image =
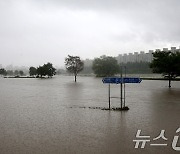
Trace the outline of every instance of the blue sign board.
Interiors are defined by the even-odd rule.
[[[123,83],[139,83],[143,80],[142,79],[138,78],[123,78]]]
[[[107,78],[103,78],[102,81],[104,83],[121,84],[119,83],[139,83],[143,80],[142,79],[138,78],[132,78],[126,77],[122,78],[116,77],[105,77]]]

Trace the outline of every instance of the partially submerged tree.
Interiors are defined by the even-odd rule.
[[[37,75],[37,69],[35,67],[31,67],[30,66],[29,71],[30,76],[34,76]]]
[[[0,71],[0,75],[7,75],[7,71],[3,68],[1,68]]]
[[[96,58],[94,59],[92,68],[94,72],[96,75],[96,76],[100,77],[109,76],[113,76],[118,73],[119,73],[119,66],[117,60],[115,58],[108,56],[101,56],[100,58]]]
[[[49,63],[43,65],[45,73],[48,77],[51,77],[56,74],[56,70],[53,66],[52,63],[51,63],[47,62]]]
[[[24,73],[21,69],[19,72],[20,76],[23,76],[24,74]]]
[[[18,76],[19,75],[19,71],[17,70],[15,70],[14,73],[15,76]]]
[[[155,51],[157,52],[153,53],[153,60],[151,64],[150,65],[150,66],[153,70],[154,73],[163,73],[164,76],[168,78],[169,82],[169,87],[171,87],[171,80],[176,77],[180,75],[180,52],[162,51]]]
[[[67,55],[69,56],[65,58],[65,65],[68,72],[69,70],[69,72],[74,74],[75,80],[76,83],[77,74],[81,71],[82,71],[84,67],[84,63],[83,62],[80,58],[79,56],[73,56]]]
[[[43,66],[39,66],[37,69],[37,73],[38,77],[37,75],[38,78],[40,75],[41,78],[43,78],[41,77],[46,75],[44,70]]]
[[[7,70],[7,75],[11,76],[15,75],[14,74],[13,70]]]
[[[47,64],[42,65],[44,66],[39,66],[37,69],[37,75],[40,75],[42,79],[42,76],[48,76],[48,78],[51,77],[56,74],[56,70],[51,63],[47,63]]]

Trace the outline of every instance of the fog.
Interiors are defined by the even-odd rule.
[[[37,66],[47,62],[51,62],[58,66],[64,66],[64,59],[68,54],[73,55],[77,55],[84,59],[97,57],[103,55],[117,56],[118,54],[139,51],[147,51],[152,49],[168,47],[174,46],[178,47],[180,39],[179,21],[180,11],[179,12],[180,1],[176,0],[164,0],[154,1],[136,0],[130,1],[126,0],[114,0],[110,1],[106,0],[91,1],[85,0],[60,0],[43,0],[39,1],[31,0],[14,0],[0,0],[0,64],[7,65],[30,66],[32,65]]]

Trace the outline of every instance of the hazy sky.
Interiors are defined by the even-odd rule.
[[[116,56],[121,53],[126,53],[140,51],[146,51],[153,49],[173,46],[180,47],[180,0],[0,0],[0,64],[7,65],[11,64],[28,66],[32,65],[37,66],[51,61],[54,65],[64,66],[64,59],[68,54],[73,55],[77,55],[84,59],[98,57],[104,54],[114,56]]]

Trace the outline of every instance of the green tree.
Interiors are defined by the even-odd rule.
[[[171,87],[171,80],[176,77],[180,75],[180,52],[172,52],[168,51],[170,52],[164,51],[155,51],[157,52],[153,53],[153,60],[151,64],[150,65],[150,66],[153,70],[154,73],[162,73],[168,77],[169,83],[169,87]]]
[[[51,77],[56,74],[56,70],[51,63],[47,62],[49,63],[43,65],[44,70],[46,75],[49,77]]]
[[[35,67],[31,67],[30,66],[29,71],[30,76],[38,75],[37,74],[37,69]]]
[[[95,58],[93,62],[92,68],[94,72],[96,75],[96,76],[100,77],[109,76],[113,76],[118,73],[119,73],[119,66],[117,61],[114,57],[106,56],[102,56],[99,58]]]
[[[41,76],[42,79],[42,76],[48,76],[48,78],[51,77],[56,74],[56,70],[51,63],[47,62],[49,63],[42,65],[44,66],[39,66],[37,69],[37,74]]]
[[[23,76],[24,74],[24,73],[21,69],[19,72],[20,76]]]
[[[7,75],[7,71],[3,68],[0,69],[0,74],[3,75]]]
[[[13,76],[14,74],[13,70],[7,70],[7,75]]]
[[[37,69],[37,74],[41,76],[41,79],[43,75],[44,77],[46,75],[44,70],[43,66],[39,66]]]
[[[69,56],[65,58],[65,65],[68,72],[73,73],[75,78],[75,82],[76,82],[76,78],[78,73],[83,70],[84,66],[84,62],[81,60],[79,56],[73,56],[67,55]]]
[[[18,76],[19,75],[19,71],[17,70],[15,70],[14,73],[15,76]]]

